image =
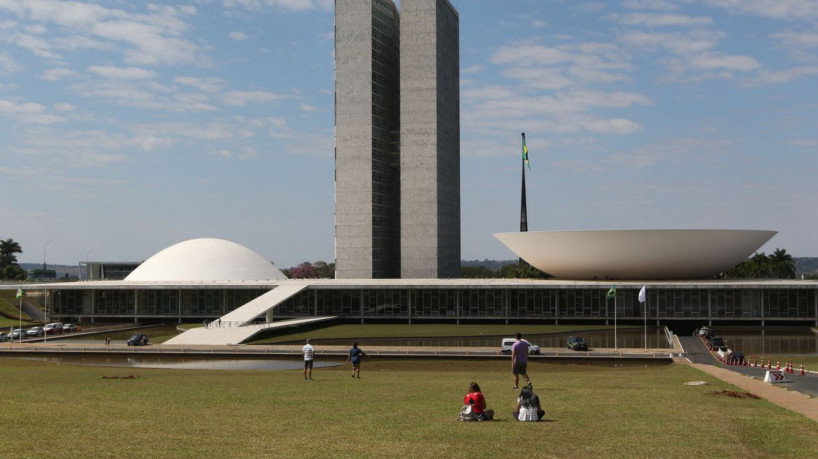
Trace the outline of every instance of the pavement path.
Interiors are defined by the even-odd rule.
[[[766,373],[766,369],[741,366],[725,366],[714,358],[701,340],[695,337],[679,337],[679,341],[687,354],[687,359],[676,359],[682,363],[687,363],[700,370],[748,392],[752,393],[786,409],[799,413],[818,423],[818,398],[813,398],[818,396],[818,375],[808,373],[804,376],[793,374],[786,374],[787,378],[793,382],[782,384],[774,384],[764,383],[763,379]]]

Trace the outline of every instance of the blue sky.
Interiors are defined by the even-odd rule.
[[[240,243],[286,268],[307,260],[333,261],[333,2],[329,0],[205,0],[182,2],[0,0],[0,171],[2,175],[0,238],[13,238],[23,246],[22,262],[41,262],[46,251],[48,263],[74,264],[81,260],[139,261],[170,245],[195,237],[220,237]],[[780,231],[763,250],[783,247],[795,256],[818,256],[816,185],[818,150],[818,2],[810,0],[628,0],[607,2],[558,0],[450,0],[460,13],[462,258],[515,259],[491,234],[519,228],[520,132],[525,131],[533,170],[527,175],[529,230],[632,228],[748,228]]]

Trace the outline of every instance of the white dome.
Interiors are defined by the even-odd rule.
[[[176,244],[157,253],[143,263],[124,279],[125,281],[144,282],[183,281],[241,281],[286,279],[286,276],[271,263],[258,254],[243,246],[227,240],[207,238],[189,240]]]

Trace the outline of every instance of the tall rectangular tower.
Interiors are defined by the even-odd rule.
[[[399,14],[391,0],[335,0],[335,253],[337,278],[400,278],[400,180],[397,140],[399,129]]]
[[[448,0],[401,0],[400,72],[400,133],[401,277],[406,278],[443,278],[460,276],[460,168],[459,91],[459,15]]]

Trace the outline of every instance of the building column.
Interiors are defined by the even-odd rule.
[[[707,290],[708,294],[708,326],[712,326],[712,291],[713,290],[709,289]]]
[[[456,296],[456,324],[460,325],[461,304],[461,290],[457,289],[455,290]],[[818,318],[818,313],[817,316]]]

